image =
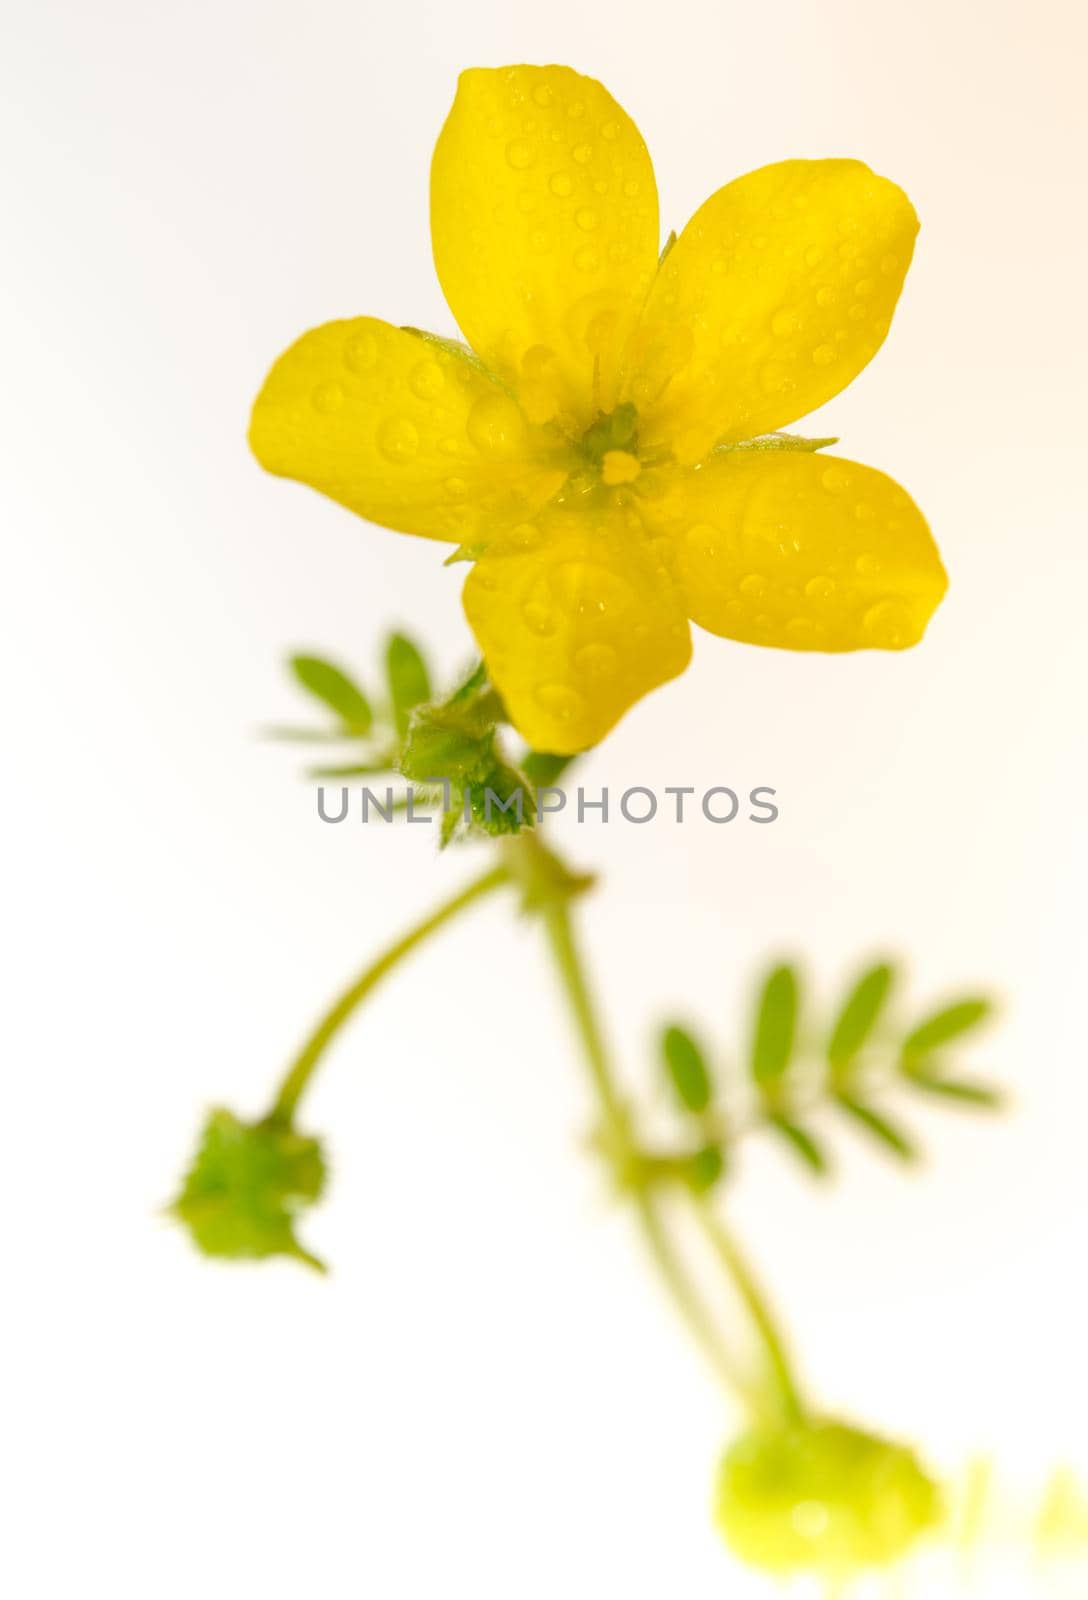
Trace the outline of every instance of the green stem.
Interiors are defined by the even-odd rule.
[[[499,866],[482,875],[441,905],[375,959],[327,1012],[305,1043],[286,1073],[270,1115],[272,1119],[289,1123],[327,1046],[361,1003],[387,974],[433,933],[468,907],[508,881],[510,877],[505,866]]]
[[[744,1304],[761,1339],[781,1409],[792,1422],[803,1418],[805,1409],[787,1353],[785,1341],[778,1328],[765,1296],[739,1246],[703,1196],[694,1196],[693,1200],[697,1218]]]
[[[614,1079],[575,941],[567,904],[555,898],[543,908],[543,920],[557,968],[578,1029],[590,1075],[600,1103],[609,1144],[622,1168],[626,1159],[638,1156],[631,1139],[627,1115]],[[750,1404],[751,1398],[733,1360],[724,1349],[716,1329],[671,1242],[655,1197],[647,1188],[635,1185],[632,1196],[644,1238],[667,1286],[695,1338],[722,1380]]]

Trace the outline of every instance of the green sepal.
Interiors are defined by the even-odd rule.
[[[443,563],[446,567],[465,562],[475,562],[483,555],[487,548],[487,543],[462,543],[447,557]]]
[[[321,1197],[328,1173],[319,1140],[296,1132],[292,1126],[271,1118],[252,1123],[243,1121],[225,1107],[211,1110],[203,1128],[197,1152],[169,1212],[186,1227],[197,1248],[206,1255],[235,1260],[253,1260],[285,1255],[323,1272],[325,1265],[299,1243],[294,1225],[301,1211]]]
[[[295,654],[289,658],[289,666],[300,685],[337,715],[346,729],[352,734],[365,735],[372,727],[373,715],[370,703],[363,691],[342,669],[324,658],[305,654]]]
[[[532,788],[517,770],[497,760],[479,782],[472,785],[469,794],[469,806],[472,822],[489,837],[498,837],[519,833],[535,826],[535,796]],[[522,800],[516,803],[519,792]]]
[[[722,453],[752,451],[776,451],[815,452],[839,443],[838,437],[811,438],[782,432],[776,432],[750,439],[715,445],[713,453]]]
[[[533,750],[528,750],[520,760],[520,770],[534,787],[547,787],[553,785],[576,757],[571,755],[561,755]]]
[[[526,833],[515,840],[511,840],[503,846],[505,860],[513,882],[519,891],[521,910],[528,914],[535,914],[566,903],[591,889],[597,880],[593,874],[572,872],[559,857],[546,846],[538,833]]]

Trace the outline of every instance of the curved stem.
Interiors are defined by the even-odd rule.
[[[542,916],[556,965],[575,1019],[589,1070],[601,1107],[609,1143],[619,1160],[636,1155],[631,1139],[627,1115],[615,1083],[573,933],[567,905],[563,900],[553,900],[543,908]],[[722,1346],[718,1333],[671,1242],[654,1195],[647,1188],[635,1186],[632,1196],[644,1238],[667,1286],[697,1342],[722,1380],[751,1404],[751,1395],[733,1360]]]
[[[703,1196],[693,1197],[697,1219],[732,1281],[759,1333],[782,1410],[791,1421],[804,1417],[805,1409],[787,1353],[784,1339],[777,1326],[766,1299],[743,1253],[732,1236]]]
[[[306,1041],[286,1073],[270,1115],[275,1121],[290,1122],[299,1102],[324,1052],[334,1036],[386,974],[432,934],[466,908],[509,880],[505,865],[490,870],[446,901],[376,958],[331,1007]]]

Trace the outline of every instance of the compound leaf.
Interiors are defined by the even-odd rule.
[[[696,1040],[684,1029],[675,1024],[666,1027],[661,1038],[661,1051],[667,1074],[679,1101],[686,1110],[697,1115],[707,1111],[712,1095],[712,1081],[703,1052]]]
[[[924,1057],[950,1041],[977,1027],[990,1017],[993,1008],[990,1000],[980,997],[965,999],[942,1008],[925,1019],[906,1037],[901,1048],[901,1056],[905,1063]]]
[[[361,688],[345,673],[333,663],[320,657],[296,653],[290,659],[290,667],[300,685],[334,712],[352,733],[363,734],[369,731],[373,720],[372,708]]]
[[[832,1066],[840,1071],[851,1064],[870,1036],[887,999],[894,978],[893,968],[887,963],[880,963],[863,973],[850,992],[839,1013],[828,1044],[828,1059]]]
[[[772,970],[765,980],[757,1009],[751,1056],[752,1079],[765,1095],[769,1092],[772,1098],[775,1088],[779,1086],[790,1065],[796,1031],[799,989],[798,978],[792,966],[784,964]]]
[[[773,1128],[814,1173],[824,1175],[829,1169],[829,1164],[823,1151],[809,1132],[791,1118],[781,1113],[773,1113],[768,1120],[768,1125]]]
[[[386,648],[386,675],[395,726],[399,737],[403,738],[407,732],[411,713],[416,706],[430,700],[432,693],[430,678],[424,658],[414,642],[403,634],[395,633],[389,638]]]
[[[834,1096],[836,1104],[860,1127],[900,1159],[910,1161],[916,1159],[918,1152],[907,1134],[870,1106],[853,1095],[841,1092]]]

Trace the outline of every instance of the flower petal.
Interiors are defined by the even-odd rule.
[[[325,324],[305,334],[275,363],[255,403],[249,437],[255,456],[268,471],[304,482],[364,517],[400,531],[462,542],[508,528],[545,505],[564,480],[565,469],[537,458],[541,443],[517,406],[465,350],[367,317]]]
[[[692,647],[682,597],[653,551],[636,514],[604,499],[589,510],[548,509],[534,522],[514,530],[486,551],[469,576],[464,589],[464,609],[485,657],[489,672],[518,730],[537,749],[559,753],[581,751],[598,741],[639,698],[684,670]]]
[[[701,459],[715,442],[748,439],[780,428],[815,409],[846,386],[873,356],[885,338],[911,258],[918,222],[908,198],[897,186],[853,160],[786,161],[757,170],[717,191],[696,213],[662,263],[636,342],[629,396],[639,408],[642,444],[669,444],[684,463]]]
[[[615,405],[619,363],[655,272],[659,242],[657,192],[650,157],[635,125],[599,83],[560,66],[523,66],[465,71],[435,150],[431,178],[431,228],[436,267],[445,296],[465,335],[484,361],[512,386],[535,421],[567,413],[577,429],[588,425],[597,410]]]
[[[673,571],[685,593],[690,618],[713,633],[752,644],[832,652],[865,648],[902,649],[917,643],[947,587],[946,574],[925,521],[905,491],[885,474],[843,459],[805,453],[724,450],[696,469],[672,472],[666,493],[642,507],[647,525],[671,538],[675,552]]]

